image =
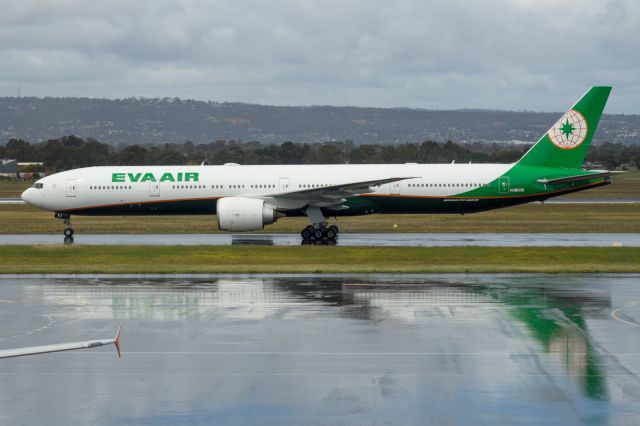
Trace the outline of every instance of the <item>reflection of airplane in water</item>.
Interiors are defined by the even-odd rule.
[[[379,309],[400,320],[411,321],[413,314],[412,301],[414,306],[420,301],[451,309],[462,306],[469,306],[476,310],[478,305],[505,305],[509,307],[507,312],[525,326],[532,338],[556,361],[551,368],[559,365],[564,371],[549,372],[567,374],[578,379],[580,388],[586,397],[600,400],[606,397],[605,375],[599,355],[593,345],[586,322],[586,317],[599,317],[602,310],[610,308],[610,294],[596,289],[577,288],[573,289],[535,286],[496,287],[491,285],[475,285],[448,283],[443,282],[424,285],[409,284],[401,287],[401,292],[396,284],[384,286],[355,283],[343,286],[343,300],[358,305],[369,305],[368,314],[374,316]]]
[[[102,339],[86,341],[73,342],[47,345],[27,347],[11,349],[0,350],[0,358],[8,358],[56,352],[93,348],[111,344],[115,346],[119,357],[121,356],[120,347],[120,331],[123,323],[121,322],[113,339]]]
[[[472,320],[476,317],[479,307],[509,307],[506,312],[526,328],[530,337],[555,361],[546,367],[552,369],[558,367],[564,371],[549,371],[550,376],[569,375],[576,378],[582,393],[589,398],[600,400],[606,397],[606,375],[597,351],[593,346],[586,321],[586,317],[599,318],[602,311],[611,308],[611,293],[597,288],[578,287],[574,288],[545,286],[534,283],[515,286],[500,286],[493,284],[474,284],[445,281],[413,281],[403,278],[391,283],[372,282],[368,280],[350,279],[346,284],[344,278],[318,278],[310,282],[309,277],[268,280],[276,288],[315,301],[349,308],[343,311],[347,316],[365,320],[375,320],[386,316],[405,323],[418,323],[425,320],[424,311],[430,307],[447,310],[455,318],[462,319],[468,317]]]
[[[183,321],[186,315],[202,318],[221,314],[227,319],[259,321],[285,311],[291,316],[315,315],[328,306],[339,308],[339,316],[362,321],[389,319],[407,324],[422,325],[442,320],[444,325],[457,328],[464,322],[473,324],[480,318],[506,315],[516,327],[536,349],[531,354],[523,356],[521,362],[527,362],[541,352],[549,355],[550,362],[538,363],[551,377],[568,375],[577,378],[576,385],[584,396],[598,401],[606,397],[606,378],[603,363],[590,335],[586,319],[599,319],[611,306],[610,290],[581,285],[571,287],[540,284],[541,278],[530,282],[514,277],[485,279],[447,277],[437,280],[388,276],[365,278],[339,276],[335,277],[227,278],[151,279],[134,283],[129,279],[100,279],[100,285],[83,287],[72,286],[69,291],[76,301],[92,304],[95,318],[111,318],[125,314],[140,319],[162,321]],[[57,285],[54,293],[44,296],[55,299],[69,296]],[[95,298],[106,293],[112,294],[107,298]],[[158,309],[158,306],[171,306],[168,310]],[[105,300],[104,304],[96,305],[95,300]],[[148,285],[153,286],[154,292],[146,291]],[[123,292],[122,282],[129,284]]]

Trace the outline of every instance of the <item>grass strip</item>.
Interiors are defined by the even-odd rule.
[[[342,233],[383,232],[389,233],[408,232],[576,232],[618,232],[635,233],[640,232],[640,204],[528,204],[503,209],[464,215],[413,214],[399,215],[386,215],[378,214],[362,216],[331,218],[330,222],[338,225]],[[120,234],[217,233],[217,218],[212,215],[199,216],[133,216],[93,217],[73,216],[74,230],[80,235],[113,233]],[[0,234],[59,234],[62,239],[63,223],[53,217],[53,213],[22,205],[0,205]],[[264,233],[297,233],[309,223],[308,218],[283,218],[274,224],[266,226]]]
[[[66,246],[62,245],[19,245],[0,246],[0,273],[7,273],[254,273],[351,273],[508,272],[582,273],[599,272],[640,272],[640,247],[613,247],[601,248],[579,247],[572,248],[558,247],[387,247],[291,246],[278,247],[226,246]]]

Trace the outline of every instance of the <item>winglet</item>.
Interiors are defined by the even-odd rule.
[[[123,323],[123,321],[121,321],[117,330],[116,335],[114,340],[114,344],[116,348],[118,355],[119,358],[121,358],[120,341],[120,334]]]

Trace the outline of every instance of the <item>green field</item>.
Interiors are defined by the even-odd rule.
[[[215,246],[66,246],[0,246],[0,270],[4,273],[123,273],[153,274],[158,273],[352,273],[507,272],[583,273],[590,272],[640,272],[640,248],[615,247],[609,248],[534,248],[486,247],[360,247],[314,246],[287,247]]]
[[[640,232],[640,204],[530,204],[493,211],[466,215],[371,215],[330,219],[331,223],[337,224],[342,232],[547,232]],[[74,230],[78,233],[159,233],[218,233],[216,216],[205,216],[83,217],[73,217]],[[54,218],[52,213],[24,205],[0,205],[0,234],[62,233],[63,222]],[[274,233],[296,233],[309,223],[306,218],[283,218],[274,224],[267,226],[263,232]]]
[[[612,184],[601,187],[574,193],[559,197],[559,199],[601,198],[640,198],[640,170],[635,169],[612,177]]]
[[[0,183],[0,198],[20,198],[21,193],[33,183],[31,182],[18,182],[1,180]]]

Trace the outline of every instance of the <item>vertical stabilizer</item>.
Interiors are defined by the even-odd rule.
[[[611,86],[594,86],[544,134],[532,148],[519,160],[518,164],[537,166],[579,169],[581,168],[611,90]]]

